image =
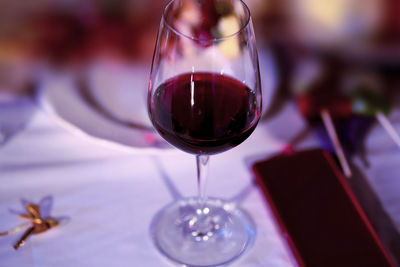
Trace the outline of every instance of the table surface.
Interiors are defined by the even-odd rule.
[[[37,203],[46,200],[51,203],[51,216],[61,219],[61,225],[53,230],[33,237],[17,252],[11,247],[21,233],[0,237],[0,267],[33,266],[37,267],[54,266],[174,266],[155,249],[149,234],[149,226],[153,217],[162,207],[180,196],[191,196],[196,194],[195,161],[193,156],[178,151],[143,153],[140,149],[120,150],[75,134],[61,126],[53,116],[45,111],[36,103],[28,101],[23,105],[31,106],[33,113],[26,127],[0,148],[0,231],[6,230],[24,222],[15,215],[23,210],[22,202],[28,201]],[[261,192],[253,182],[253,176],[249,167],[254,160],[265,158],[279,152],[292,137],[306,125],[303,119],[299,116],[293,103],[288,102],[280,113],[272,119],[261,122],[253,134],[241,145],[227,152],[212,157],[207,188],[208,195],[236,201],[251,215],[257,225],[257,235],[253,246],[231,266],[294,266],[290,253],[281,238],[271,212]],[[376,124],[366,142],[367,152],[370,167],[365,170],[365,174],[397,228],[400,229],[400,186],[399,174],[400,151],[380,126]],[[311,134],[299,145],[299,149],[319,146],[317,139]],[[390,119],[400,132],[400,112],[393,112]],[[353,163],[363,166],[359,158],[354,158]],[[3,123],[14,116],[3,117]],[[19,107],[14,109],[17,115],[21,113]]]

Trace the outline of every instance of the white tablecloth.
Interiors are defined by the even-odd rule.
[[[24,222],[16,216],[16,211],[22,211],[21,200],[38,202],[47,196],[53,203],[50,215],[61,218],[61,225],[45,233],[31,237],[25,246],[16,251],[11,247],[22,233],[0,237],[0,267],[33,266],[37,267],[88,266],[146,266],[151,267],[174,266],[155,249],[149,234],[149,225],[156,212],[179,195],[187,196],[196,195],[195,162],[193,156],[179,152],[170,153],[160,152],[152,155],[133,149],[129,152],[106,147],[75,135],[58,124],[52,116],[37,107],[28,125],[4,146],[0,147],[0,231],[6,230]],[[283,266],[293,266],[289,252],[281,239],[271,213],[258,188],[253,185],[253,177],[248,165],[251,160],[268,156],[279,151],[287,140],[305,125],[291,103],[276,118],[261,123],[251,137],[235,149],[211,158],[210,175],[207,189],[209,195],[237,201],[253,218],[257,227],[257,236],[253,245],[232,267]],[[379,138],[368,141],[368,149],[375,153],[371,158],[371,167],[366,173],[396,225],[400,230],[400,180],[399,173],[400,151],[377,125],[373,131]],[[318,144],[311,134],[300,147],[312,147]]]

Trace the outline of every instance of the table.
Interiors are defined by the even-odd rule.
[[[25,266],[45,267],[52,266],[140,266],[158,267],[173,265],[156,250],[149,235],[149,226],[155,213],[179,195],[187,196],[196,195],[195,161],[193,156],[176,151],[153,153],[143,153],[140,149],[119,150],[74,134],[60,125],[53,116],[44,111],[40,106],[32,102],[34,113],[26,127],[0,149],[0,230],[6,230],[23,222],[14,213],[22,211],[21,200],[37,202],[45,198],[52,203],[51,215],[62,220],[59,227],[30,239],[20,250],[14,251],[12,245],[21,234],[15,234],[0,238],[0,267]],[[210,175],[208,183],[208,195],[237,201],[253,218],[257,227],[257,236],[253,245],[232,267],[283,266],[295,266],[289,251],[282,240],[272,215],[259,189],[255,186],[249,166],[254,160],[264,158],[280,151],[286,143],[305,123],[297,113],[294,104],[289,102],[277,116],[261,123],[251,137],[238,147],[211,158]],[[375,125],[367,142],[367,149],[371,167],[364,172],[399,231],[400,227],[400,183],[399,175],[400,149],[384,134],[382,127]],[[300,145],[299,149],[318,146],[318,140],[310,134]],[[400,112],[392,113],[391,119],[400,131]],[[362,164],[356,157],[355,164]]]

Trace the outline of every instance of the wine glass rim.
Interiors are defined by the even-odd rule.
[[[192,40],[195,41],[199,41],[216,42],[226,40],[238,35],[246,28],[247,28],[250,22],[251,15],[250,14],[250,10],[246,4],[243,0],[235,0],[241,3],[244,8],[246,15],[246,22],[241,26],[239,30],[233,33],[226,36],[215,38],[200,38],[192,36],[185,34],[178,30],[170,24],[166,18],[166,15],[167,11],[172,3],[179,0],[170,0],[166,6],[165,6],[162,17],[163,21],[164,21],[168,28],[176,34]]]

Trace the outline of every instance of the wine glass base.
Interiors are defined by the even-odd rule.
[[[172,203],[163,208],[154,218],[151,225],[151,233],[154,243],[161,253],[174,262],[188,266],[222,266],[231,262],[240,256],[251,244],[256,234],[255,225],[247,213],[240,209],[233,203],[211,198],[201,205],[196,198],[186,198]]]

